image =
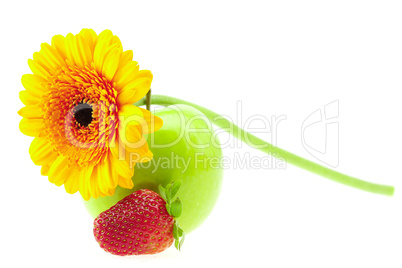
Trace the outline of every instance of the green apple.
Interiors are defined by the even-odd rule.
[[[154,114],[162,118],[164,123],[162,128],[146,137],[150,148],[154,156],[151,162],[136,164],[133,179],[134,189],[126,189],[117,187],[113,196],[84,201],[86,208],[94,218],[126,196],[139,189],[145,188],[159,193],[158,184],[165,186],[172,181],[181,180],[182,184],[177,196],[181,199],[183,206],[183,211],[178,221],[184,232],[189,233],[201,225],[211,212],[219,196],[222,184],[223,170],[221,163],[222,153],[217,137],[214,135],[212,125],[205,115],[193,107],[185,105],[173,105],[162,109],[156,110]]]

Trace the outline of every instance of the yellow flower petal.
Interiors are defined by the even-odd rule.
[[[41,66],[42,66],[45,71],[50,75],[54,74],[55,70],[54,68],[48,60],[43,54],[39,52],[35,52],[33,55],[33,60]]]
[[[118,113],[119,119],[119,123],[121,126],[142,124],[146,123],[143,116],[142,110],[138,107],[134,105],[130,104],[125,104],[120,108]]]
[[[74,171],[76,169],[75,166],[69,166],[68,162],[68,158],[61,155],[56,159],[51,166],[48,175],[48,180],[58,186],[61,186],[70,176]]]
[[[76,169],[74,169],[72,173],[71,172],[70,177],[65,180],[64,185],[65,189],[67,193],[72,194],[76,193],[79,189],[79,181],[81,176],[79,171]]]
[[[98,36],[98,40],[94,50],[94,54],[93,58],[94,62],[95,70],[99,72],[100,73],[102,72],[102,68],[105,60],[105,57],[112,43],[113,35],[111,31],[109,30],[105,30]]]
[[[113,41],[113,34],[111,30],[105,29],[107,30],[103,30],[98,36],[98,41],[105,39],[109,40],[111,42],[108,45],[114,44],[112,43]]]
[[[94,51],[97,40],[97,35],[94,30],[90,29],[82,29],[79,34],[80,35],[84,38],[90,49],[90,51]]]
[[[110,158],[111,154],[108,153],[108,154],[103,163],[102,164],[100,171],[101,172],[101,176],[103,179],[103,183],[105,183],[105,187],[109,189],[113,189],[117,186],[117,182],[116,171],[115,173],[114,168],[111,164]]]
[[[47,176],[50,169],[50,165],[46,164],[42,166],[41,169],[41,175],[43,176]]]
[[[54,74],[54,72],[63,66],[67,66],[63,58],[57,50],[46,43],[41,44],[41,49],[39,53],[43,57],[40,62],[44,64],[41,65],[45,65],[48,67],[49,73]]]
[[[34,96],[38,99],[44,94],[46,90],[45,86],[46,80],[39,76],[31,74],[26,74],[22,76],[21,81],[23,87],[27,90],[30,95]]]
[[[120,58],[120,54],[119,48],[112,48],[107,54],[104,59],[104,62],[102,68],[102,74],[108,81],[112,81],[118,67]]]
[[[138,107],[141,111],[143,115],[144,121],[147,123],[136,125],[137,129],[138,127],[139,132],[143,134],[147,134],[152,133],[160,129],[163,125],[163,120],[157,116],[154,115],[149,111],[145,109]]]
[[[119,137],[122,142],[126,145],[130,145],[131,148],[135,148],[143,145],[144,141],[142,141],[142,135],[141,135],[136,127],[131,125],[127,125],[123,126],[119,123]],[[138,143],[141,142],[141,144]]]
[[[42,118],[42,112],[40,108],[39,108],[35,105],[27,105],[19,110],[18,113],[20,116],[31,119],[37,119]]]
[[[102,194],[101,189],[100,191],[99,184],[97,182],[97,178],[95,178],[92,174],[91,177],[89,177],[90,188],[89,186],[90,193],[90,197],[89,198],[93,197],[94,198],[99,198]]]
[[[89,46],[86,42],[83,36],[79,35],[74,35],[70,33],[70,34],[67,35],[66,40],[66,53],[67,61],[68,65],[72,67],[75,66],[82,68],[87,64],[89,65],[92,61],[92,53]]]
[[[107,194],[109,196],[113,196],[115,192],[115,188],[111,189],[110,189]]]
[[[130,160],[128,159],[119,159],[117,158],[113,155],[111,155],[110,160],[111,160],[111,164],[114,168],[119,176],[123,176],[122,177],[131,179],[134,173],[134,166],[130,167]]]
[[[130,152],[130,150],[126,150],[126,151],[131,162],[140,163],[148,162],[152,160],[153,156],[153,154],[149,149],[147,144],[145,144],[140,148],[136,148],[138,149],[134,152]]]
[[[70,67],[74,67],[76,63],[75,64],[73,52],[74,40],[74,35],[70,33],[66,35],[65,42],[65,46],[66,58],[66,62]]]
[[[132,189],[134,186],[134,184],[131,178],[129,178],[122,176],[118,175],[118,185],[123,188]]]
[[[134,105],[130,104],[126,104],[126,105],[121,106],[120,111],[119,109],[118,115],[121,116],[127,117],[133,115],[137,115],[142,117],[143,113],[142,114],[141,108],[138,107]]]
[[[133,57],[133,52],[132,50],[128,50],[121,53],[118,69],[120,69],[127,64],[132,61]]]
[[[112,43],[118,47],[120,54],[123,53],[123,49],[122,44],[118,36],[114,35],[112,39]]]
[[[31,94],[30,93],[29,91],[25,90],[19,92],[19,97],[22,103],[26,105],[35,105],[39,103],[40,99],[40,98]]]
[[[122,67],[118,69],[113,80],[116,84],[116,89],[119,93],[128,83],[135,81],[135,77],[136,77],[139,70],[139,66],[137,62],[135,61],[131,61]]]
[[[90,199],[90,193],[89,186],[90,188],[89,182],[90,181],[86,179],[86,170],[84,169],[85,170],[81,170],[79,174],[79,191],[83,199],[87,201]]]
[[[65,40],[65,37],[61,35],[54,35],[51,41],[51,46],[59,53],[63,60],[67,59],[66,58]]]
[[[119,142],[124,145],[125,155],[126,159],[131,162],[146,162],[151,160],[153,156],[152,152],[150,151],[146,140],[139,132],[136,126],[127,126],[124,131],[120,128],[119,130],[120,138]]]
[[[100,190],[101,193],[107,193],[109,189],[104,182],[102,175],[102,174],[101,170],[102,166],[99,162],[96,166],[94,166],[92,174],[92,178],[97,185],[97,186]]]
[[[91,197],[96,198],[97,198],[101,196],[105,196],[106,195],[102,193],[107,193],[109,189],[101,187],[103,179],[102,177],[101,170],[101,165],[97,164],[99,165],[94,166],[92,170],[92,172],[88,178],[90,186],[89,188]],[[88,173],[85,175],[88,176]]]
[[[114,142],[112,146],[109,147],[110,152],[111,154],[115,159],[120,160],[121,156],[123,156],[123,154],[121,153],[124,149],[124,144],[118,142]],[[124,160],[124,157],[121,159]]]
[[[88,201],[92,195],[95,198],[99,197],[100,193],[99,192],[99,188],[98,188],[92,184],[91,180],[91,176],[93,171],[93,167],[92,165],[88,165],[88,166],[84,168],[83,173],[84,174],[81,178],[80,185],[80,190],[79,188],[80,193],[84,199],[84,200]]]
[[[37,61],[29,59],[28,62],[29,67],[33,73],[34,74],[39,76],[43,78],[43,79],[47,79],[51,74],[40,64]]]
[[[76,63],[78,67],[82,68],[86,65],[90,65],[92,61],[92,53],[89,46],[83,36],[79,35],[75,35],[74,38],[73,54],[74,60]]]
[[[153,77],[153,73],[152,75],[151,71],[147,70],[140,70],[135,78],[136,78],[136,79],[145,77],[150,79],[152,83]]]
[[[19,128],[22,133],[28,136],[36,137],[39,136],[40,132],[42,129],[43,119],[34,119],[22,118],[19,125]]]
[[[32,161],[37,165],[42,165],[49,164],[53,163],[56,159],[57,157],[57,153],[54,153],[53,150],[54,147],[48,142],[46,138],[40,137],[36,137],[32,142],[30,146],[29,151]]]
[[[132,104],[144,97],[149,90],[150,89],[151,81],[149,78],[140,78],[126,85],[121,91],[118,95],[117,100],[117,102],[121,105],[128,104]]]
[[[137,127],[138,131],[142,134],[147,134],[152,133],[158,130],[162,127],[163,123],[162,119],[154,115],[149,111],[131,104],[126,104],[121,107],[119,111],[119,124],[123,129],[127,126],[132,125]]]

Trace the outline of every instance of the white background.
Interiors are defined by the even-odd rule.
[[[146,1],[3,1],[0,7],[1,40],[0,45],[1,107],[1,218],[0,267],[27,267],[35,264],[47,267],[189,267],[247,265],[262,267],[402,267],[402,261],[401,142],[402,34],[402,7],[399,1],[347,1]],[[396,186],[396,192],[393,198],[371,194],[343,186],[291,166],[284,170],[248,169],[229,169],[225,171],[223,191],[215,210],[201,227],[187,236],[183,251],[178,253],[173,247],[159,255],[144,257],[116,257],[102,251],[93,238],[92,221],[81,202],[80,196],[67,194],[40,175],[40,169],[31,162],[28,151],[31,139],[19,133],[17,112],[22,106],[18,98],[21,76],[29,71],[27,61],[43,42],[49,42],[54,34],[78,33],[85,26],[99,31],[110,28],[122,41],[125,49],[133,49],[135,58],[143,69],[151,69],[154,75],[153,92],[177,97],[194,102],[226,115],[236,116],[236,102],[242,100],[244,118],[259,114],[267,117],[284,115],[288,118],[279,124],[277,142],[279,146],[310,159],[315,160],[303,147],[300,134],[303,121],[314,111],[333,101],[339,100],[339,164],[336,170],[367,180]],[[263,156],[260,152],[243,147],[223,150],[229,158],[236,153]]]

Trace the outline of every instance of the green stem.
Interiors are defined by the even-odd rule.
[[[191,106],[197,109],[206,115],[209,120],[214,124],[248,145],[274,157],[279,158],[283,158],[286,162],[336,182],[369,192],[391,196],[394,194],[394,187],[386,185],[382,185],[368,182],[349,176],[323,166],[282,149],[272,145],[245,131],[220,115],[210,110],[198,105],[179,99],[167,96],[159,95],[152,95],[151,103],[157,105],[165,106],[177,104],[183,104]],[[145,104],[145,99],[142,99],[134,105],[140,106]],[[233,129],[233,132],[228,131]]]
[[[146,109],[149,111],[150,111],[151,97],[151,88],[146,95],[145,100]]]

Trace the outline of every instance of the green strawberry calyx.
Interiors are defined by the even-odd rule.
[[[165,188],[161,185],[159,185],[159,191],[161,196],[166,202],[166,208],[168,213],[174,218],[175,222],[173,228],[173,236],[175,240],[175,245],[176,249],[181,250],[182,246],[184,242],[185,234],[181,228],[180,228],[177,220],[180,216],[182,212],[182,203],[179,197],[176,196],[181,186],[181,182],[180,180],[174,181],[168,184]]]

